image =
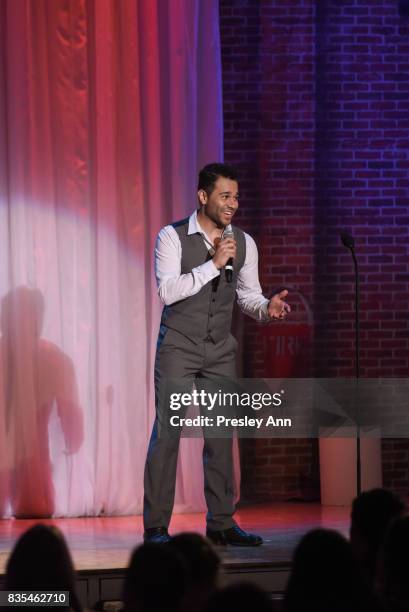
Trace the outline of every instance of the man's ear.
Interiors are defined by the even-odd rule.
[[[198,191],[198,198],[201,205],[205,205],[207,203],[208,197],[206,191],[202,189]]]

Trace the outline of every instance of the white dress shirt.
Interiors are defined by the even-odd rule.
[[[167,225],[160,230],[155,244],[155,271],[158,287],[158,294],[163,304],[168,305],[198,293],[202,287],[220,274],[213,261],[209,260],[193,269],[190,273],[181,274],[181,264],[182,250],[180,240],[176,231],[172,225]],[[246,246],[246,254],[244,263],[238,275],[236,291],[238,305],[244,313],[259,321],[269,321],[270,318],[267,311],[269,300],[263,296],[258,275],[258,253],[256,245],[252,237],[243,232],[245,236]],[[212,243],[200,225],[197,216],[197,210],[189,217],[188,235],[199,233],[203,236],[205,245],[210,252]]]

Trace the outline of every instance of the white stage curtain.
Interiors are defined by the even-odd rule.
[[[190,214],[197,204],[195,191],[198,169],[205,163],[222,158],[222,113],[218,2],[212,0],[5,0],[0,3],[0,270],[1,319],[0,362],[0,512],[2,516],[64,516],[134,514],[142,510],[144,460],[154,414],[153,363],[161,308],[153,272],[153,244],[159,227]],[[204,509],[201,440],[183,440],[177,483],[176,512]]]

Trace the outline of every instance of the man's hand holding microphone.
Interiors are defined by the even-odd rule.
[[[229,259],[234,259],[236,256],[236,250],[237,248],[235,239],[232,237],[225,237],[221,239],[217,237],[214,242],[215,246],[215,253],[213,257],[213,262],[217,269],[221,270],[224,266],[225,267]]]

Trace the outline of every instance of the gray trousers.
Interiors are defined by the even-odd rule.
[[[236,358],[237,342],[230,333],[226,340],[216,343],[204,341],[196,345],[177,331],[161,326],[158,341],[155,364],[155,396],[158,403],[159,387],[160,381],[164,378],[186,379],[186,384],[198,377],[213,379],[228,378],[233,380],[236,376]],[[168,527],[172,514],[174,501],[177,462],[180,437],[158,436],[158,416],[156,416],[149,444],[144,475],[144,528]],[[226,529],[236,524],[232,517],[235,509],[233,498],[232,438],[207,438],[204,431],[203,461],[204,477],[204,492],[208,510],[206,519],[208,528],[215,530]]]

